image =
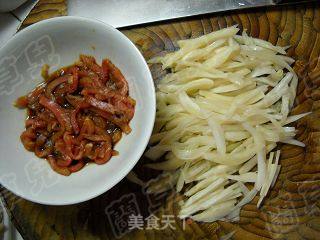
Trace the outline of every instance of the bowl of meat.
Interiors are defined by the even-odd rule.
[[[143,57],[133,43],[123,34],[109,25],[97,21],[79,17],[59,17],[40,22],[29,27],[16,34],[0,51],[0,74],[1,78],[0,97],[0,131],[1,135],[0,184],[17,195],[33,202],[52,205],[64,205],[82,202],[93,198],[107,191],[124,178],[135,165],[145,150],[153,128],[155,113],[155,92],[151,73]]]

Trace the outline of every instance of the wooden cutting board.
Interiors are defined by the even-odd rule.
[[[67,1],[65,0],[39,0],[39,1],[29,14],[28,16],[23,22],[20,28],[21,29],[39,21],[50,18],[55,17],[67,15]]]
[[[162,230],[135,230],[127,233],[121,238],[129,239],[227,239],[227,238],[248,240],[255,239],[259,240],[272,238],[277,239],[320,239],[320,123],[319,119],[320,109],[320,4],[308,4],[289,7],[278,7],[266,9],[256,9],[238,12],[227,12],[219,14],[209,15],[122,30],[122,32],[132,40],[143,54],[146,59],[177,49],[176,40],[199,36],[224,27],[239,24],[241,29],[247,29],[249,35],[267,40],[274,44],[285,46],[290,45],[289,54],[297,60],[295,67],[300,79],[296,103],[293,110],[295,114],[308,111],[313,111],[311,115],[295,124],[298,130],[298,139],[306,143],[306,148],[283,146],[281,160],[282,170],[277,182],[261,209],[256,208],[257,198],[242,209],[240,222],[234,223],[217,222],[209,224],[198,223],[191,221],[184,223],[174,217],[173,227]],[[15,224],[26,240],[73,239],[115,239],[115,233],[119,233],[119,229],[125,232],[126,224],[121,219],[121,215],[126,215],[131,211],[128,206],[135,207],[137,203],[143,215],[148,214],[147,208],[152,206],[152,196],[145,195],[140,187],[125,179],[105,194],[87,202],[75,205],[59,207],[36,204],[24,200],[2,190],[6,207]],[[156,208],[156,216],[163,219],[164,215],[176,215],[178,210],[178,201],[181,197],[169,192],[161,202],[160,209]],[[157,65],[150,65],[155,83],[166,73]],[[151,173],[141,166],[146,159],[141,159],[135,171],[146,179]],[[53,15],[41,14],[39,13],[26,20],[27,25]],[[124,210],[116,215],[113,210],[121,209],[121,203]],[[51,11],[48,5],[47,12]]]

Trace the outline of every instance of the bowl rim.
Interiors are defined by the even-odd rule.
[[[150,123],[145,125],[150,129],[147,129],[147,133],[141,142],[142,147],[138,149],[137,154],[138,157],[136,159],[132,158],[132,159],[122,170],[117,176],[116,174],[115,180],[110,184],[106,184],[104,188],[98,189],[91,194],[84,195],[85,197],[72,200],[65,200],[56,202],[44,201],[33,198],[29,196],[24,196],[18,192],[12,190],[7,185],[2,183],[0,177],[0,186],[4,187],[19,197],[32,202],[42,204],[53,206],[57,206],[70,205],[81,203],[90,200],[99,196],[106,192],[118,184],[121,180],[127,176],[141,158],[149,142],[153,129],[155,121],[156,113],[156,101],[155,88],[153,78],[149,67],[145,59],[142,54],[133,42],[125,35],[117,29],[112,26],[111,25],[96,19],[83,17],[79,16],[60,16],[41,21],[33,24],[18,32],[5,43],[0,49],[0,53],[11,44],[15,40],[22,37],[26,32],[31,31],[42,25],[64,21],[83,21],[88,22],[93,25],[99,25],[110,31],[116,32],[119,36],[123,38],[127,41],[128,45],[132,47],[133,51],[136,52],[143,64],[147,74],[147,78],[151,80],[152,82],[150,91],[152,91],[152,95],[150,101],[149,99],[151,105],[150,109],[152,114]]]

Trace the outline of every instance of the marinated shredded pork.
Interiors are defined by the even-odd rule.
[[[49,75],[47,66],[45,66],[43,74],[45,81],[28,94],[17,99],[16,106],[27,109],[27,119],[25,123],[26,130],[21,135],[21,141],[26,149],[34,152],[36,156],[47,159],[54,171],[66,176],[81,169],[88,163],[104,164],[113,156],[118,153],[113,149],[115,145],[121,138],[123,132],[129,134],[131,130],[129,124],[134,115],[136,101],[129,97],[128,83],[118,68],[109,59],[104,59],[101,66],[97,64],[95,59],[90,56],[80,55],[80,60],[72,66],[63,68]]]

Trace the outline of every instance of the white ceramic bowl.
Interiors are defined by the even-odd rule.
[[[152,131],[155,117],[155,89],[150,71],[143,57],[133,43],[123,34],[109,25],[93,20],[77,17],[60,17],[43,21],[26,28],[14,36],[0,51],[0,167],[0,183],[5,187],[17,195],[34,202],[53,205],[64,205],[78,203],[95,197],[107,191],[125,177],[138,161],[145,149]],[[135,115],[130,124],[132,131],[129,135],[124,135],[115,148],[120,154],[114,157],[107,163],[103,165],[90,164],[80,171],[69,176],[65,177],[53,172],[46,161],[38,158],[31,152],[25,150],[20,140],[20,135],[24,129],[24,123],[26,114],[24,110],[16,109],[13,105],[16,98],[29,92],[42,81],[40,75],[40,67],[45,63],[54,66],[52,70],[74,63],[81,53],[92,55],[101,63],[102,59],[107,57],[122,71],[129,84],[130,96],[137,100]]]

